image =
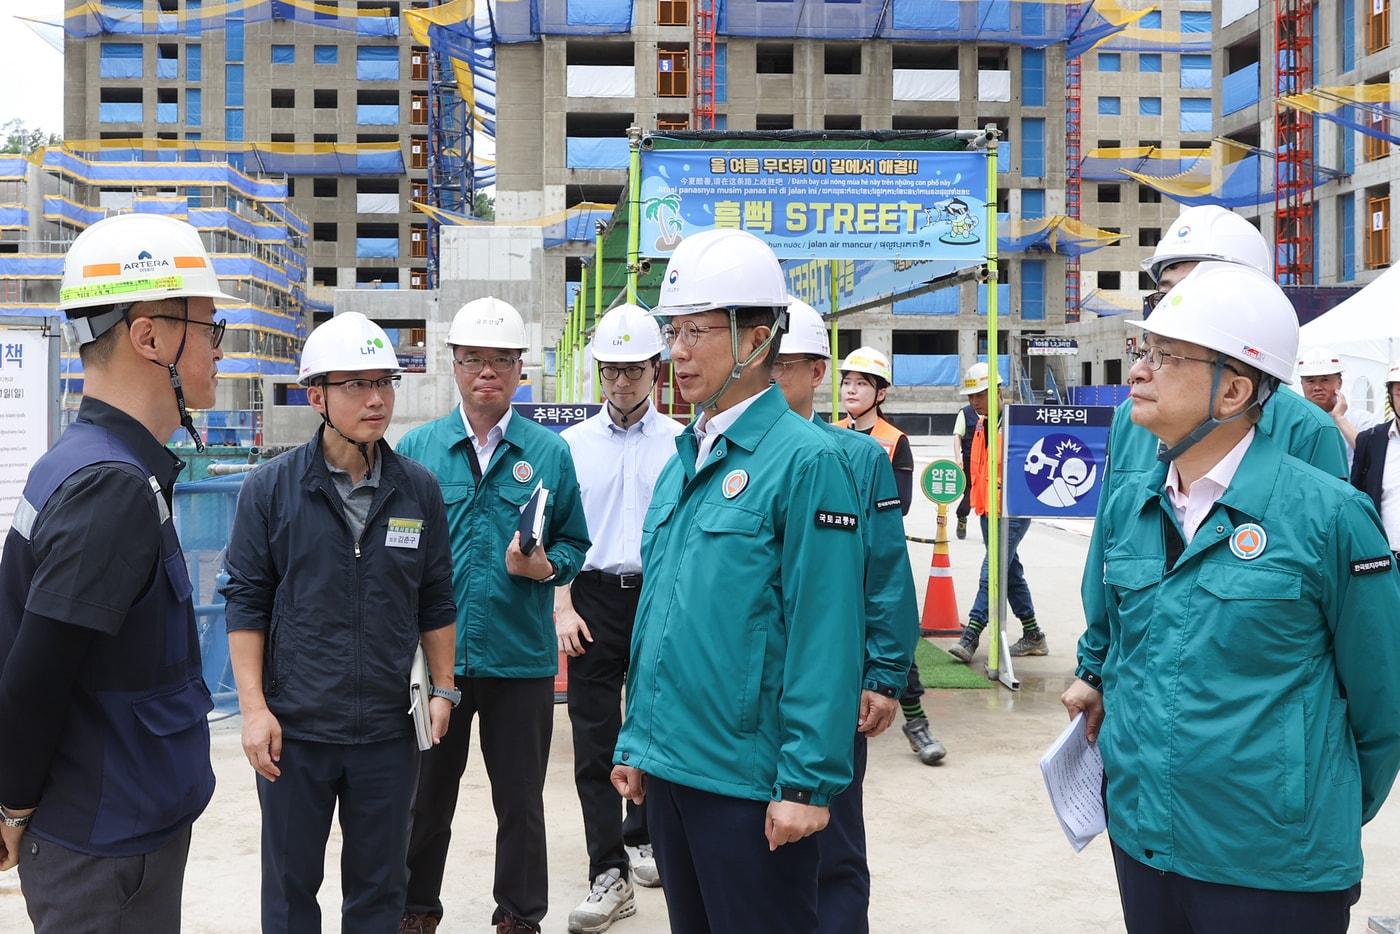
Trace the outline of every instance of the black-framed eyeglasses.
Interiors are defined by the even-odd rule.
[[[156,319],[169,320],[188,323],[211,329],[209,340],[212,348],[218,348],[222,341],[226,328],[226,320],[220,319],[210,322],[180,316],[164,315],[146,315],[142,317]]]
[[[1155,346],[1140,349],[1129,354],[1132,363],[1145,362],[1148,368],[1153,371],[1159,370],[1166,359],[1195,362],[1216,365],[1217,359],[1197,357],[1172,353]],[[1239,371],[1227,362],[1222,362],[1222,366],[1234,373],[1240,375]]]
[[[1167,291],[1157,290],[1143,297],[1143,312],[1144,318],[1150,315],[1166,296]]]
[[[609,380],[615,380],[621,375],[625,375],[628,380],[633,381],[641,380],[648,368],[641,364],[630,364],[628,365],[600,365],[600,372],[603,378]]]
[[[662,336],[665,344],[674,344],[678,337],[689,347],[694,347],[702,336],[716,330],[727,330],[727,326],[714,325],[710,326],[697,325],[687,320],[678,326],[670,324],[665,325],[662,330]]]
[[[323,385],[328,387],[333,386],[339,387],[348,395],[358,397],[368,395],[373,389],[383,393],[391,393],[395,391],[401,379],[401,374],[395,374],[374,380],[359,378],[355,378],[337,381],[324,381]]]
[[[454,358],[454,364],[458,366],[465,372],[472,375],[480,374],[488,365],[496,373],[510,370],[520,361],[521,357],[517,355],[500,354],[489,357],[470,355],[459,358]]]

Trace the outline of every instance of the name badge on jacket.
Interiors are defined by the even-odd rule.
[[[418,549],[423,527],[423,519],[393,518],[389,519],[385,543],[387,547]]]

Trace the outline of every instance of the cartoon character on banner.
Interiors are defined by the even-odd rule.
[[[940,236],[940,241],[944,243],[965,245],[979,243],[980,239],[974,231],[978,224],[978,218],[967,203],[958,197],[936,202],[930,213],[932,223],[948,223],[948,232]]]
[[[1049,434],[1037,441],[1026,456],[1024,467],[1028,487],[1040,503],[1057,508],[1066,508],[1074,505],[1092,490],[1097,479],[1097,464],[1088,446],[1071,435],[1063,434]]]

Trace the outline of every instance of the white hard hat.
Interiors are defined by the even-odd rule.
[[[1239,215],[1215,205],[1201,205],[1184,210],[1160,239],[1151,258],[1143,262],[1142,267],[1156,283],[1165,267],[1182,261],[1218,261],[1242,265],[1257,270],[1270,279],[1273,275],[1273,259],[1268,245],[1260,231]]]
[[[316,378],[332,372],[386,370],[400,373],[402,369],[386,331],[359,312],[347,312],[336,315],[315,328],[307,338],[302,349],[297,378],[302,385],[308,385]]]
[[[1266,274],[1244,265],[1218,262],[1202,262],[1171,290],[1146,321],[1129,322],[1156,336],[1193,343],[1254,367],[1284,383],[1291,382],[1297,355],[1299,327],[1295,309],[1283,291]]]
[[[882,353],[870,347],[860,347],[850,353],[841,363],[838,369],[842,372],[851,372],[867,374],[881,378],[888,384],[893,383],[891,366],[887,357]]]
[[[1390,384],[1400,382],[1400,359],[1390,365],[1386,379],[1386,385],[1389,386]]]
[[[1324,347],[1314,347],[1301,351],[1298,361],[1297,376],[1301,377],[1326,376],[1341,373],[1343,368],[1340,357],[1329,349]]]
[[[659,326],[650,313],[636,305],[623,304],[610,309],[599,321],[590,344],[593,359],[601,363],[623,363],[647,361],[662,353],[663,343]]]
[[[465,346],[525,350],[528,345],[525,336],[524,322],[519,312],[509,303],[493,297],[483,297],[466,303],[454,315],[446,342],[450,346]]]
[[[989,387],[989,368],[987,362],[978,362],[971,365],[966,371],[958,394],[966,396],[986,391]]]
[[[831,353],[828,327],[820,314],[810,305],[793,296],[789,296],[788,317],[788,327],[782,337],[779,350],[780,354],[812,355],[830,359]]]
[[[660,290],[659,301],[652,313],[666,317],[688,315],[719,308],[756,307],[786,308],[789,302],[786,281],[780,263],[769,246],[753,234],[732,228],[706,230],[685,238],[670,256]]]
[[[75,335],[81,345],[95,339],[122,319],[120,313],[99,323],[74,313],[82,309],[186,297],[196,297],[243,302],[221,290],[212,261],[195,228],[186,222],[163,215],[138,213],[120,215],[100,220],[78,235],[66,254],[58,306],[71,319],[87,319],[87,327],[80,327]]]

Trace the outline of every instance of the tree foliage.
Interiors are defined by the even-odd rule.
[[[0,124],[0,132],[4,138],[4,144],[0,149],[0,153],[27,155],[44,146],[57,145],[63,141],[61,135],[36,128],[31,129],[21,119],[15,118]]]

